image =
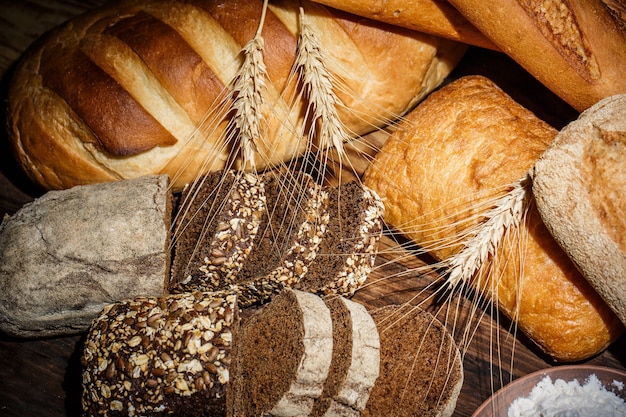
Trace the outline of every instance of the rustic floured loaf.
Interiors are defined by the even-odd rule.
[[[110,181],[155,173],[170,174],[174,189],[178,190],[206,171],[223,169],[239,156],[232,138],[224,135],[230,97],[232,82],[242,62],[242,46],[253,38],[258,28],[263,2],[242,0],[217,1],[129,0],[113,3],[73,19],[35,42],[21,61],[10,84],[8,117],[9,133],[17,158],[30,177],[43,188],[64,188],[83,183]],[[291,77],[299,31],[299,6],[303,7],[326,55],[328,71],[341,86],[334,90],[344,104],[337,109],[349,132],[363,134],[405,112],[440,83],[456,64],[466,48],[462,44],[341,13],[314,3],[285,0],[271,1],[263,26],[264,47],[263,55],[268,77],[262,94],[266,104],[261,129],[265,135],[255,144],[257,168],[301,155],[308,146],[303,127],[302,101],[290,102],[297,80]]]
[[[231,383],[227,394],[228,416],[241,417],[265,415],[282,416],[308,415],[311,411],[315,400],[321,395],[329,371],[333,353],[333,327],[330,312],[322,298],[312,293],[292,290],[285,290],[243,323],[234,345],[234,360],[231,364]]]
[[[85,416],[127,416],[131,415],[152,416],[174,415],[184,417],[214,415],[225,415],[225,396],[230,377],[229,371],[233,335],[239,330],[238,308],[235,295],[196,292],[158,297],[142,297],[108,305],[93,322],[86,338],[82,357],[83,373],[83,391],[82,402]]]
[[[104,306],[128,297],[144,295],[156,296],[166,293],[170,267],[169,243],[172,212],[172,196],[167,176],[149,176],[131,180],[74,187],[66,190],[50,191],[4,219],[0,228],[0,332],[17,337],[46,337],[80,333],[85,331]]]
[[[547,87],[577,110],[581,111],[610,95],[626,93],[626,78],[624,74],[624,58],[626,54],[626,10],[622,1],[608,0],[564,1],[476,0],[448,0],[452,5],[479,30],[505,53],[511,57]]]
[[[469,227],[475,225],[478,217],[492,207],[494,199],[503,196],[508,186],[524,177],[555,137],[558,132],[514,101],[488,79],[477,76],[468,76],[454,81],[431,95],[412,112],[385,145],[365,174],[364,183],[379,193],[386,206],[385,216],[386,222],[431,252],[438,260],[444,260],[460,250],[460,241]],[[622,324],[575,267],[547,230],[535,208],[532,204],[518,231],[507,236],[488,276],[500,278],[481,284],[503,312],[517,322],[517,327],[532,339],[552,358],[562,361],[575,361],[590,357],[603,350],[624,331]],[[434,247],[445,242],[453,242],[443,247]],[[523,264],[523,279],[520,272],[520,259]]]
[[[170,286],[172,292],[207,291],[227,287],[242,269],[253,247],[262,219],[267,217],[266,201],[264,184],[256,175],[232,170],[215,172],[203,177],[195,184],[187,188],[181,197],[182,201],[175,223],[174,236],[174,253]]]
[[[380,336],[380,373],[362,415],[364,417],[393,416],[401,417],[418,415],[422,416],[445,417],[452,415],[463,383],[463,368],[460,352],[453,339],[442,323],[429,313],[409,304],[402,306],[392,305],[379,308],[371,312]]]
[[[626,95],[615,95],[602,100],[581,114],[577,119],[561,130],[552,144],[536,162],[533,171],[533,191],[539,212],[548,229],[585,277],[626,325],[626,119]]]
[[[436,36],[490,49],[497,49],[497,47],[477,29],[446,0],[315,0],[316,2],[368,18],[411,29]]]

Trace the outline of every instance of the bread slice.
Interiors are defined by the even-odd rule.
[[[333,357],[328,377],[325,383],[322,394],[315,402],[310,417],[324,416],[329,417],[334,416],[341,417],[358,416],[365,406],[371,390],[379,374],[380,356],[380,347],[378,331],[371,316],[364,306],[337,295],[330,295],[324,299],[330,310],[333,323]]]
[[[581,114],[577,120],[572,122],[558,133],[554,141],[535,164],[533,172],[533,191],[539,212],[547,228],[583,275],[620,319],[626,325],[626,170],[626,94],[609,97],[599,102]]]
[[[292,290],[288,289],[282,292],[242,324],[234,346],[234,360],[231,364],[231,383],[227,396],[228,416],[242,417],[263,415],[284,416],[307,415],[311,412],[314,402],[321,394],[328,375],[333,353],[333,339],[332,322],[329,310],[322,298],[312,293]]]
[[[230,283],[241,269],[252,248],[261,220],[266,208],[264,186],[256,175],[229,170],[212,173],[206,176],[196,185],[188,187],[183,194],[181,207],[176,224],[171,286],[171,292],[178,293],[190,291],[207,291],[226,288],[225,283]]]
[[[134,415],[151,416],[174,415],[179,416],[224,415],[226,390],[229,380],[229,367],[233,335],[238,332],[238,309],[235,295],[196,292],[158,297],[143,297],[108,305],[93,322],[86,338],[82,357],[83,373],[83,389],[82,404],[85,415]]]
[[[443,325],[429,313],[417,307],[390,305],[371,312],[380,336],[381,371],[361,416],[365,417],[394,416],[394,417],[413,416],[418,409],[420,416],[439,416],[443,417],[452,415],[463,383],[463,371],[460,353],[454,341]]]
[[[316,258],[321,243],[324,238],[329,220],[328,207],[328,192],[314,181],[311,176],[302,172],[287,171],[280,173],[271,171],[263,175],[262,180],[265,185],[266,205],[265,216],[254,241],[253,247],[245,263],[233,282],[239,295],[239,301],[241,306],[265,302],[285,288],[291,288],[306,274],[311,264]]]
[[[326,293],[336,293],[346,296],[351,296],[364,283],[374,264],[382,231],[382,226],[384,211],[383,203],[377,193],[357,181],[353,181],[348,183],[333,187],[329,190],[329,207],[330,221],[316,260],[302,280],[295,285],[295,289]]]

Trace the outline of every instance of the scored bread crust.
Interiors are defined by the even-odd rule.
[[[553,143],[535,164],[533,172],[533,193],[542,219],[552,234],[586,278],[622,321],[626,325],[626,186],[626,95],[616,95],[604,99],[584,112],[560,132]]]
[[[25,54],[16,70],[10,86],[8,115],[9,135],[19,162],[34,182],[47,189],[65,188],[78,184],[109,181],[155,173],[171,175],[174,190],[178,190],[202,173],[223,168],[229,159],[233,144],[225,144],[222,135],[226,124],[218,113],[227,110],[223,104],[241,62],[241,45],[253,38],[261,14],[262,2],[194,0],[190,1],[143,0],[117,2],[75,18],[36,41]],[[464,53],[463,45],[415,32],[374,22],[305,2],[304,9],[328,59],[325,63],[339,86],[335,91],[346,107],[337,110],[351,135],[364,134],[405,112],[442,81]],[[302,104],[288,105],[296,81],[288,81],[296,50],[298,29],[298,1],[275,1],[270,7],[263,29],[265,43],[263,59],[267,67],[268,79],[263,93],[266,102],[262,129],[265,135],[257,144],[258,168],[290,159],[304,151],[306,143],[300,135],[303,114]]]
[[[446,0],[320,0],[314,0],[319,3],[371,19],[380,21],[448,39],[494,50],[499,49],[479,31]]]
[[[607,96],[626,92],[626,78],[624,74],[624,58],[626,54],[626,11],[620,2],[612,0],[567,1],[563,0],[551,2],[541,1],[498,0],[449,0],[469,21],[504,52],[511,57],[547,87],[577,110],[582,111]]]
[[[504,187],[522,178],[554,139],[558,132],[514,101],[488,79],[478,76],[468,76],[455,81],[432,94],[413,111],[395,134],[385,144],[364,176],[364,183],[378,192],[386,205],[385,221],[425,248],[429,248],[435,242],[450,242],[455,236],[459,237],[476,220],[470,220],[487,209],[480,206],[481,201],[502,195]],[[499,278],[498,285],[486,285],[502,311],[516,322],[520,329],[556,360],[573,361],[587,358],[603,350],[623,332],[623,326],[604,302],[580,274],[548,232],[535,207],[531,206],[519,234],[523,236],[524,252],[520,252],[520,239],[513,235],[503,246],[490,276]],[[445,259],[459,250],[458,237],[454,245],[430,252],[438,259]],[[525,279],[520,281],[519,262],[522,258]]]

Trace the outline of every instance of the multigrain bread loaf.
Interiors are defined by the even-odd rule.
[[[366,407],[361,415],[365,417],[392,416],[400,417],[409,416],[447,417],[453,414],[463,382],[463,369],[460,351],[443,324],[421,308],[408,305],[391,305],[372,310],[371,315],[379,332],[380,344],[380,374],[370,394]]]
[[[463,16],[504,52],[511,57],[546,86],[576,109],[582,111],[606,96],[626,93],[626,82],[624,60],[626,53],[626,10],[623,2],[614,0],[561,1],[479,0],[448,0]]]
[[[241,47],[254,37],[261,16],[262,2],[237,0],[219,1],[130,0],[116,2],[74,19],[35,42],[21,61],[10,84],[8,116],[9,134],[19,162],[34,181],[45,188],[64,188],[78,184],[116,180],[154,173],[170,174],[174,189],[178,190],[205,171],[221,169],[237,158],[237,144],[223,135],[229,110],[232,81],[242,62]],[[337,84],[336,93],[343,103],[338,112],[348,131],[355,135],[365,133],[405,112],[442,81],[465,51],[464,45],[331,10],[314,3],[279,0],[271,2],[263,28],[264,45],[263,56],[268,75],[263,94],[266,104],[261,129],[265,134],[256,144],[257,168],[289,159],[303,152],[307,144],[303,137],[302,101],[289,104],[297,80],[290,77],[298,40],[298,7],[302,5],[327,57],[326,66]]]
[[[502,197],[504,188],[523,177],[555,138],[557,131],[515,102],[485,77],[469,76],[455,81],[432,94],[413,111],[385,145],[365,174],[364,183],[379,193],[386,207],[385,216],[386,222],[431,252],[437,259],[444,260],[461,249],[459,243],[470,226],[476,223],[474,219],[493,205],[494,197]],[[622,324],[578,271],[547,230],[535,208],[532,204],[518,232],[509,234],[496,258],[491,262],[487,292],[506,315],[516,321],[518,327],[555,360],[574,361],[587,358],[603,350],[624,331]]]
[[[83,367],[82,375],[83,387],[82,403],[84,414],[90,416],[125,416],[134,415],[151,416],[174,415],[183,417],[225,415],[225,397],[230,378],[229,371],[232,355],[232,339],[238,331],[239,322],[236,296],[196,292],[158,297],[145,297],[127,300],[107,306],[93,322],[87,335],[81,360]]]
[[[581,114],[577,119],[561,130],[554,141],[535,164],[533,171],[533,193],[543,220],[550,232],[590,283],[622,321],[626,323],[626,170],[626,95],[615,95],[602,100]]]
[[[478,30],[446,0],[412,0],[406,1],[398,0],[314,0],[319,3],[371,19],[380,21],[440,37],[490,49],[498,49],[495,45]]]

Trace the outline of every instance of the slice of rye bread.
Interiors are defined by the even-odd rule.
[[[396,417],[411,416],[431,416],[444,417],[452,415],[463,383],[463,370],[460,352],[451,336],[439,320],[429,313],[414,306],[404,306],[390,305],[373,310],[371,314],[377,326],[380,338],[381,355],[380,374],[371,392],[366,406],[361,415],[365,417],[375,417],[392,415]]]
[[[239,319],[235,295],[197,292],[156,297],[135,298],[107,306],[93,322],[86,337],[82,358],[83,372],[83,389],[82,402],[84,415],[121,416],[137,415],[146,416],[174,415],[183,417],[225,415],[225,399],[229,376],[229,368],[233,335],[237,334]]]
[[[284,416],[308,415],[312,409],[314,400],[320,396],[329,371],[333,350],[333,340],[332,323],[329,309],[320,297],[312,293],[286,289],[242,323],[233,347],[233,360],[231,364],[231,381],[227,396],[227,415],[233,417],[259,416],[263,415]]]
[[[308,273],[293,287],[297,289],[328,294],[335,293],[350,297],[364,283],[374,264],[382,231],[384,208],[382,201],[376,193],[358,182],[354,181],[334,187],[329,190],[329,208],[330,220],[326,234],[321,243],[316,260],[310,267]]]
[[[264,186],[256,175],[232,170],[208,174],[197,184],[186,189],[182,196],[182,205],[177,217],[174,238],[174,249],[170,289],[171,293],[218,290],[224,287],[224,282],[232,282],[233,278],[243,266],[252,246],[266,208]]]
[[[284,289],[293,287],[307,272],[311,264],[315,259],[321,242],[325,234],[329,220],[328,207],[328,192],[315,182],[307,173],[287,171],[282,173],[272,172],[265,173],[262,178],[265,185],[266,205],[266,214],[257,234],[250,254],[241,270],[237,275],[234,283],[239,295],[238,299],[241,306],[246,306],[267,301]]]
[[[322,394],[314,403],[313,408],[309,416],[314,417],[324,416],[329,417],[358,417],[365,406],[371,390],[379,374],[380,354],[380,348],[378,332],[375,324],[371,316],[364,306],[337,295],[330,295],[325,297],[325,301],[330,310],[333,324],[333,356],[329,373]]]

